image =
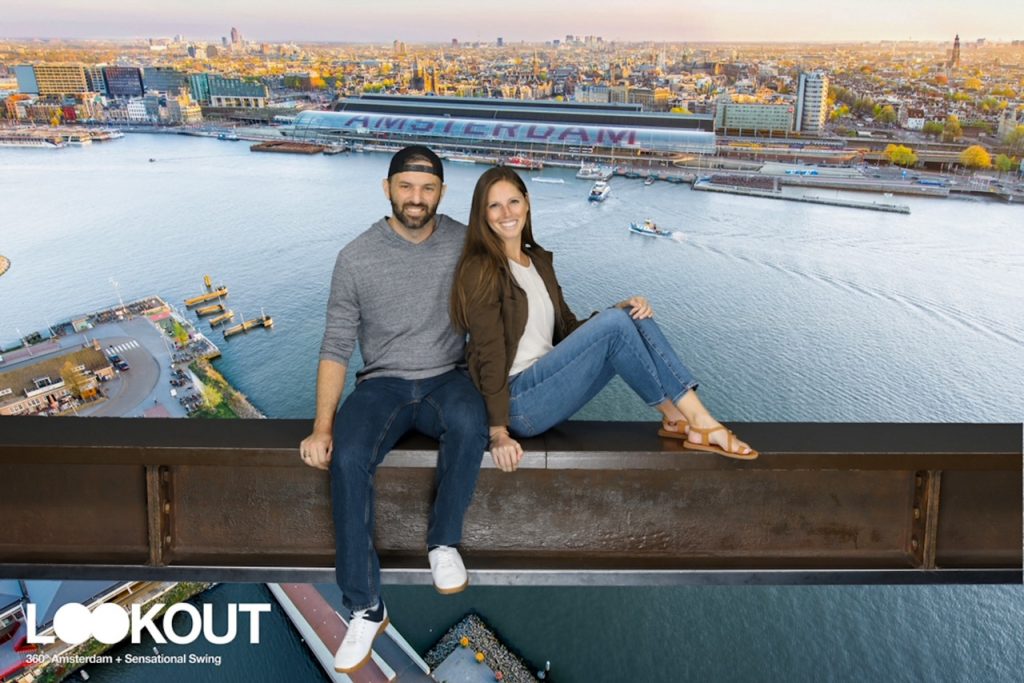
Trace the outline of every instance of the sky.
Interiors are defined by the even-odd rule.
[[[507,42],[563,39],[567,34],[601,36],[607,41],[809,41],[824,42],[894,40],[948,41],[958,32],[963,41],[1024,39],[1024,2],[1009,0],[733,0],[517,0],[501,3],[461,0],[292,0],[274,3],[257,0],[160,0],[155,3],[119,0],[0,0],[0,38],[143,38],[181,35],[194,40],[218,40],[236,26],[246,38],[260,42],[319,41],[388,43],[396,39],[407,42],[494,41],[500,35]]]

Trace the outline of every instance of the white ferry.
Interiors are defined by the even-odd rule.
[[[65,147],[65,143],[61,138],[53,136],[45,136],[28,134],[8,133],[0,133],[0,147],[29,147],[38,148],[59,149]]]
[[[607,197],[610,192],[610,186],[607,182],[600,180],[595,182],[590,191],[588,199],[590,201],[603,202]]]
[[[598,165],[585,165],[581,163],[580,168],[576,175],[577,178],[588,180],[607,181],[612,177],[613,173],[612,169],[603,168]]]

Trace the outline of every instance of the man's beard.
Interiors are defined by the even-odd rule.
[[[395,201],[391,202],[394,217],[407,229],[412,230],[418,230],[424,227],[436,216],[437,204],[430,206],[426,204],[418,204],[406,203],[400,207]],[[418,207],[423,209],[423,213],[417,217],[411,217],[406,214],[404,209]]]

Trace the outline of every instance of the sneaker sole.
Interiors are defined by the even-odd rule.
[[[435,590],[439,593],[443,595],[448,595],[455,594],[459,593],[463,591],[468,587],[469,583],[468,577],[465,583],[459,586],[451,588],[442,588],[434,584]]]
[[[366,665],[371,660],[373,652],[372,641],[371,646],[369,651],[365,657],[358,663],[351,667],[345,668],[334,667],[334,670],[338,673],[351,673],[360,669]],[[389,617],[385,617],[377,631],[377,633],[374,637],[374,640],[387,628],[390,622]]]

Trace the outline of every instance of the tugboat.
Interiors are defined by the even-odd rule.
[[[607,197],[610,192],[610,186],[607,182],[600,180],[593,185],[589,194],[588,200],[594,202],[603,202]]]
[[[667,237],[671,238],[674,232],[660,228],[652,219],[646,219],[641,223],[631,222],[629,228],[630,232],[641,235],[653,237]]]

